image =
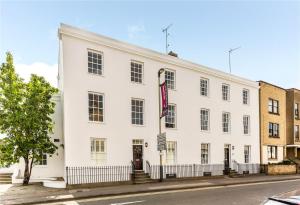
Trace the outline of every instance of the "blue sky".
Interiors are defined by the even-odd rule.
[[[173,2],[169,1],[137,2],[106,2],[102,1],[62,2],[55,1],[51,2],[0,1],[0,61],[3,62],[6,50],[13,51],[18,72],[22,75],[28,75],[31,71],[45,76],[51,81],[55,81],[58,52],[57,30],[61,22],[82,28],[157,51],[164,52],[164,36],[161,29],[170,23],[174,23],[170,30],[170,49],[178,53],[181,58],[214,68],[228,72],[228,49],[241,46],[241,48],[232,54],[232,73],[253,80],[264,80],[286,88],[293,87],[300,87],[300,1],[265,1],[261,2],[257,1],[229,1],[215,2],[211,1]]]

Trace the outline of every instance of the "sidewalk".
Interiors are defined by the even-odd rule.
[[[289,180],[300,179],[300,175],[289,175],[275,176],[258,175],[254,176],[249,176],[238,178],[232,178],[224,177],[212,179],[208,179],[164,182],[162,183],[153,183],[137,185],[125,185],[105,187],[91,188],[62,189],[47,188],[40,185],[31,185],[27,186],[15,185],[0,185],[0,204],[21,204],[44,203],[73,200],[86,198],[99,197],[129,194],[152,192],[172,190],[207,187],[222,186],[262,182]]]

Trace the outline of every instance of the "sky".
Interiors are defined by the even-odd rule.
[[[58,42],[57,33],[60,23],[64,23],[91,31],[133,44],[165,53],[165,37],[161,29],[172,23],[169,39],[170,49],[177,53],[180,58],[223,71],[229,73],[228,58],[228,49],[242,47],[231,54],[233,74],[253,80],[263,80],[287,88],[295,87],[300,89],[300,1],[150,1],[24,1],[6,1],[0,0],[0,62],[4,62],[6,51],[12,51],[17,72],[27,80],[32,72],[46,77],[52,84],[56,85],[58,54]]]

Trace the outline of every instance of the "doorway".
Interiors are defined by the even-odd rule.
[[[135,170],[143,170],[143,140],[133,140],[133,161],[135,168]]]
[[[224,149],[224,173],[225,175],[229,174],[230,170],[230,149],[231,145],[229,144],[225,144]]]

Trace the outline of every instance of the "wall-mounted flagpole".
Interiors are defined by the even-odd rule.
[[[162,67],[158,72],[158,94],[159,112],[159,126],[158,143],[158,148],[160,156],[160,180],[158,181],[162,182],[163,180],[163,171],[162,160],[163,150],[161,146],[161,135],[162,137],[161,128],[161,120],[166,114],[165,106],[163,109],[165,110],[162,113],[161,102],[161,88],[160,77],[164,70]],[[165,103],[167,103],[166,98],[165,99]],[[165,88],[165,92],[167,92],[166,89],[166,87]],[[165,84],[164,82],[164,86],[167,86]]]

